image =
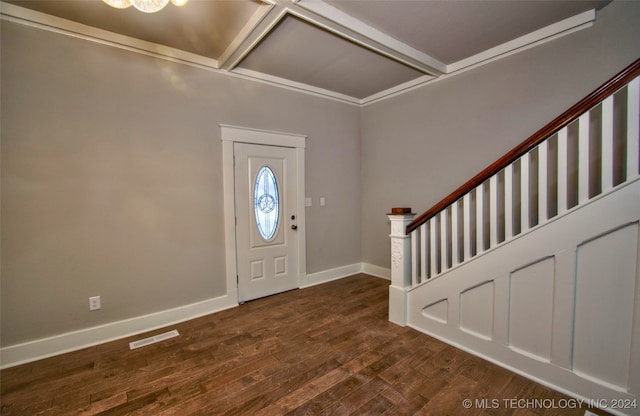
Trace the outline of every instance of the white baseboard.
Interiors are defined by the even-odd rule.
[[[356,263],[344,266],[306,275],[307,284],[301,285],[301,288],[308,287],[336,280],[356,274],[363,273],[388,280],[390,280],[391,270],[386,268],[366,263]]]
[[[226,295],[196,303],[151,314],[58,335],[11,346],[0,348],[0,369],[7,368],[96,345],[134,335],[143,333],[237,306],[237,288],[232,288]],[[308,287],[332,281],[360,273],[364,273],[389,280],[390,269],[364,263],[356,263],[306,275],[306,283],[301,288]]]
[[[188,305],[142,316],[58,335],[51,337],[6,347],[0,349],[0,369],[11,367],[92,346],[146,332],[227,309],[238,305],[236,291],[232,290],[229,294]]]
[[[367,263],[361,263],[361,272],[370,275],[388,280],[391,280],[391,269],[382,267]]]
[[[361,272],[361,263],[356,263],[354,264],[348,265],[323,271],[309,274],[307,274],[307,283],[301,286],[301,288],[313,286],[324,283],[339,279],[356,274]]]

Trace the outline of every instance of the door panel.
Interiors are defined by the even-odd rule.
[[[236,231],[238,284],[239,301],[246,301],[278,293],[298,287],[297,265],[298,259],[296,239],[297,218],[296,207],[297,194],[296,180],[297,166],[295,149],[291,148],[240,143],[234,144],[235,167]]]

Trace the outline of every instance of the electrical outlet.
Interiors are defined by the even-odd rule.
[[[100,296],[94,296],[89,298],[89,307],[90,311],[97,310],[101,309],[101,301]]]

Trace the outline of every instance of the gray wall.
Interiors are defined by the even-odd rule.
[[[362,154],[362,233],[363,262],[390,268],[389,224],[385,214],[393,207],[411,207],[416,214],[423,212],[590,92],[640,56],[640,2],[623,2],[615,1],[601,11],[593,27],[426,86],[403,95],[364,107],[361,114]]]
[[[306,154],[307,195],[314,197],[315,205],[307,210],[307,268],[309,273],[360,262],[360,166],[359,111],[357,107],[215,73],[5,21],[2,25],[1,158],[1,307],[2,347],[172,308],[223,295],[226,291],[225,282],[221,145],[219,123],[308,135]],[[101,295],[102,311],[88,312],[88,296]],[[317,207],[318,196],[327,197],[327,207]]]

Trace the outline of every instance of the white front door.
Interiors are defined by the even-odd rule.
[[[235,166],[234,171],[235,192],[238,289],[238,297],[240,302],[258,298],[293,289],[298,287],[298,249],[297,238],[298,216],[296,211],[297,205],[297,157],[295,148],[239,143],[234,143]]]

